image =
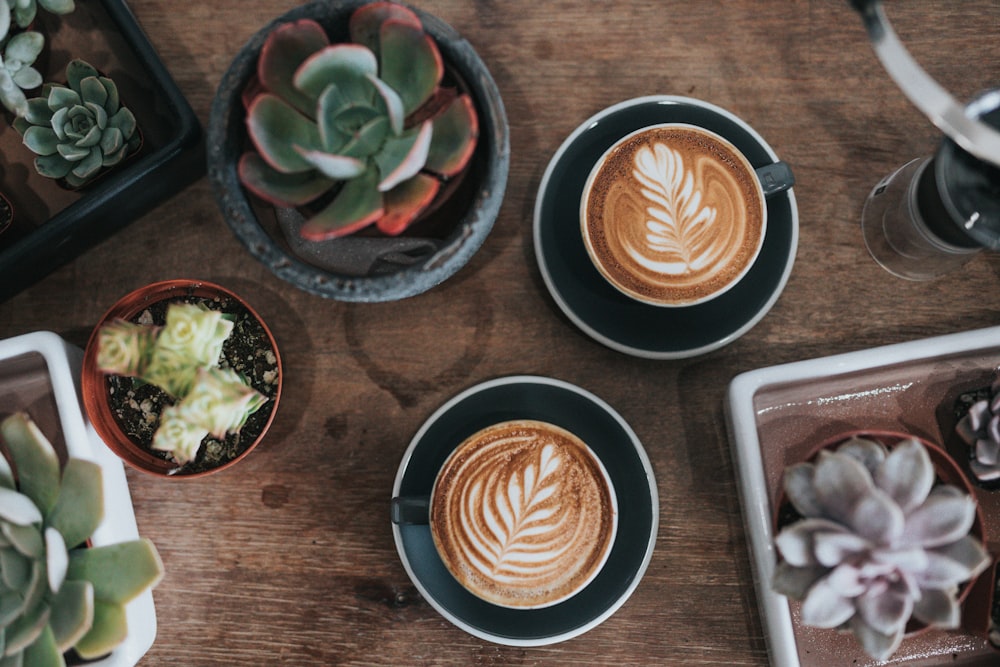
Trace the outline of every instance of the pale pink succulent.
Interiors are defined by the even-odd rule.
[[[801,620],[805,625],[850,630],[870,655],[884,661],[898,648],[911,617],[925,625],[954,629],[960,623],[959,586],[985,569],[991,560],[979,540],[969,534],[977,517],[975,500],[956,486],[936,483],[935,470],[925,446],[914,438],[902,440],[890,450],[873,439],[854,437],[833,450],[821,451],[815,462],[794,465],[785,470],[784,487],[789,501],[802,518],[783,528],[775,541],[782,560],[776,565],[773,586],[777,592],[802,601]]]

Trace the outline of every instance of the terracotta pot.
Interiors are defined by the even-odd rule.
[[[241,298],[223,287],[209,282],[179,279],[150,284],[131,293],[121,299],[103,316],[91,335],[86,347],[81,374],[81,391],[86,412],[97,433],[113,452],[132,467],[155,476],[185,479],[199,477],[228,468],[244,458],[260,443],[272,423],[280,397],[283,374],[278,347],[269,329],[257,313]],[[252,419],[256,419],[259,432],[237,455],[217,465],[207,466],[201,462],[201,455],[191,463],[183,467],[126,434],[115,415],[109,397],[109,377],[97,368],[97,334],[102,325],[117,318],[131,321],[148,308],[165,301],[193,298],[221,298],[246,311],[260,326],[274,355],[277,377],[272,388],[255,387],[270,398]],[[252,425],[249,421],[241,433],[245,434]]]
[[[973,486],[959,464],[943,447],[922,437],[901,432],[872,430],[845,432],[822,442],[811,452],[805,461],[814,461],[821,451],[834,448],[852,437],[861,437],[877,441],[891,449],[902,440],[915,439],[925,447],[933,464],[938,482],[955,486],[974,499],[975,495]],[[967,614],[980,614],[983,585],[977,585],[993,568],[988,568],[985,572],[961,585],[958,600],[963,607],[963,626],[971,629],[981,625],[980,619],[967,618]],[[788,518],[791,507],[783,490],[776,506],[772,523],[776,536],[783,527],[791,522]],[[970,532],[985,546],[986,540],[981,507],[977,503],[975,520]],[[931,628],[911,618],[907,626],[905,637],[910,637],[927,631]],[[973,592],[976,601],[974,606],[971,599]]]

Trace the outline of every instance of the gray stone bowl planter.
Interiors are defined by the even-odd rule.
[[[281,230],[295,227],[295,211],[277,209],[253,197],[242,187],[237,174],[237,162],[248,145],[242,93],[255,71],[259,52],[268,34],[278,25],[301,19],[314,19],[326,29],[332,43],[348,41],[348,20],[353,11],[368,0],[318,0],[289,11],[266,25],[241,49],[223,77],[211,108],[206,142],[209,179],[227,224],[251,253],[279,277],[308,292],[336,300],[358,302],[385,302],[416,295],[431,289],[458,271],[482,245],[498,214],[505,191],[510,159],[509,130],[503,105],[494,80],[474,49],[454,29],[435,17],[411,6],[439,47],[447,74],[469,92],[479,117],[479,141],[464,178],[444,204],[398,238],[356,236],[317,243],[299,241],[294,234],[287,235]]]

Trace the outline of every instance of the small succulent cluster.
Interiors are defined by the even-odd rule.
[[[0,431],[9,459],[0,454],[0,611],[0,665],[29,665],[33,667],[65,667],[64,653],[73,649],[84,661],[110,653],[128,635],[124,605],[163,578],[163,567],[154,545],[145,539],[98,547],[88,546],[87,541],[104,517],[102,469],[93,462],[70,457],[61,469],[56,451],[26,413],[14,413],[0,423]]]
[[[470,160],[478,138],[478,120],[470,96],[441,86],[445,68],[437,46],[412,10],[390,2],[373,2],[354,11],[349,22],[351,43],[331,45],[324,29],[313,20],[301,20],[277,27],[265,41],[258,62],[257,77],[244,95],[248,133],[254,149],[240,157],[239,178],[249,190],[270,203],[285,207],[309,207],[310,216],[300,231],[305,239],[317,241],[346,235],[373,224],[384,234],[395,235],[405,230],[433,203],[444,182],[460,173]]]
[[[66,71],[67,85],[45,84],[42,96],[28,100],[25,113],[14,121],[14,127],[23,137],[23,143],[36,154],[35,167],[39,174],[56,179],[64,179],[69,187],[80,187],[96,176],[102,169],[116,165],[137,149],[141,140],[134,115],[128,108],[121,105],[116,84],[84,61],[75,58],[68,65]]]
[[[99,332],[97,366],[102,372],[136,378],[143,382],[154,384],[176,401],[162,410],[151,447],[168,453],[181,466],[195,459],[205,438],[209,436],[221,440],[228,434],[238,432],[246,422],[267,400],[232,369],[219,367],[223,346],[233,329],[233,324],[225,315],[202,304],[173,303],[168,306],[164,327],[116,320],[102,326]]]
[[[784,487],[788,499],[802,518],[784,527],[774,541],[781,556],[772,584],[775,591],[802,602],[801,617],[805,625],[850,630],[869,654],[882,661],[897,650],[911,617],[928,626],[955,628],[960,623],[959,586],[984,570],[991,560],[980,541],[970,534],[976,515],[975,500],[955,486],[936,483],[935,471],[926,448],[916,439],[903,439],[890,450],[874,439],[854,437],[832,450],[821,451],[816,461],[794,465],[785,470]]]
[[[24,91],[36,88],[42,84],[42,75],[32,66],[44,47],[44,37],[40,32],[27,30],[34,21],[39,7],[55,14],[67,14],[76,8],[73,0],[10,0],[0,0],[0,70],[0,104],[19,117],[25,113],[27,100]]]
[[[993,382],[984,398],[973,403],[956,425],[956,433],[970,448],[970,467],[977,480],[993,484],[1000,483],[1000,375]]]

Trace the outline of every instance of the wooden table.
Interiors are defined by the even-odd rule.
[[[274,277],[232,237],[204,178],[35,286],[0,305],[0,338],[47,328],[82,346],[99,316],[123,294],[146,283],[180,276],[216,281],[247,297],[271,326],[284,354],[286,394],[265,444],[231,472],[175,484],[128,471],[140,532],[156,541],[168,574],[154,593],[160,632],[143,665],[523,664],[622,665],[768,665],[723,414],[724,391],[734,375],[753,368],[1000,324],[1000,255],[981,255],[957,273],[923,284],[895,279],[869,259],[858,226],[863,202],[875,182],[906,161],[935,151],[940,135],[891,83],[872,53],[858,19],[845,1],[668,0],[552,1],[425,0],[418,5],[453,25],[475,46],[498,82],[510,121],[512,160],[505,204],[486,244],[456,276],[426,294],[394,304],[346,304],[311,296]],[[478,640],[453,627],[422,600],[399,563],[389,526],[389,495],[400,458],[419,425],[450,396],[485,379],[517,373],[541,374],[575,383],[609,401],[635,429],[653,462],[660,496],[659,533],[653,560],[632,598],[608,621],[576,639],[544,648],[509,648]],[[559,144],[583,120],[612,103],[649,94],[688,95],[725,107],[748,121],[796,171],[801,230],[793,273],[774,309],[745,336],[718,351],[688,360],[650,362],[607,349],[581,333],[563,316],[546,290],[532,251],[532,210],[542,173]],[[265,22],[297,4],[294,0],[221,2],[131,0],[130,5],[204,124],[216,85],[235,53]],[[1000,81],[1000,4],[993,0],[889,1],[889,13],[904,41],[928,70],[961,100]]]

